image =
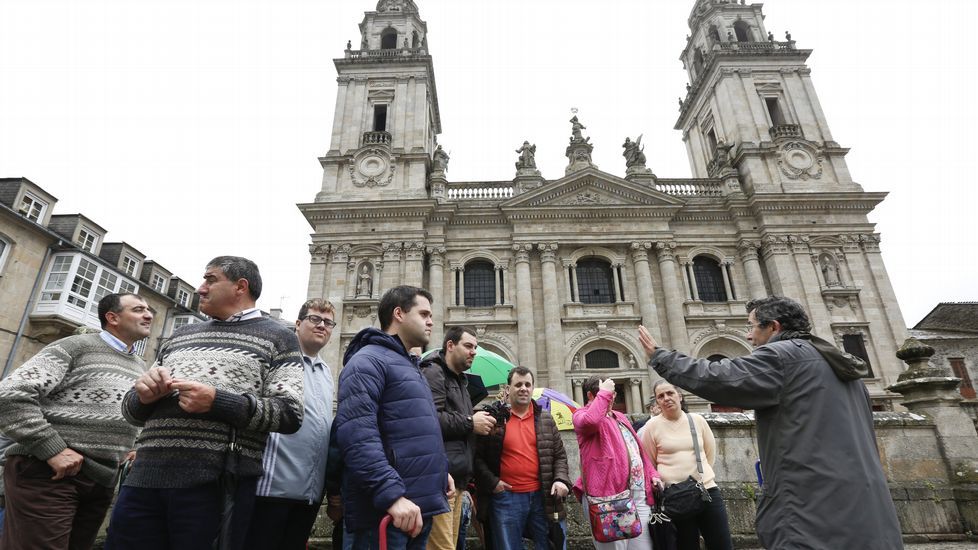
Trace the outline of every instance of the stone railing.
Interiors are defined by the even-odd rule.
[[[371,131],[362,133],[361,145],[382,144],[390,145],[392,141],[392,137],[390,133],[385,131]]]
[[[771,127],[770,131],[772,139],[787,138],[803,138],[800,125],[794,124],[782,124]]]
[[[510,182],[467,182],[465,183],[449,183],[446,190],[447,194],[447,199],[456,201],[469,200],[502,201],[514,196],[514,188]]]
[[[795,41],[790,41],[739,42],[718,42],[719,49],[722,51],[737,51],[751,53],[768,53],[774,51],[796,50]]]
[[[426,51],[422,49],[408,49],[403,48],[399,49],[360,50],[345,50],[345,59],[380,59],[419,55],[427,55]]]
[[[723,195],[722,181],[706,179],[664,180],[660,179],[655,182],[655,189],[660,192],[670,195],[676,196],[699,197],[719,197]]]

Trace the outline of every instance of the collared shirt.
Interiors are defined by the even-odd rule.
[[[260,309],[254,307],[243,310],[228,317],[228,318],[223,321],[231,323],[262,317]]]
[[[539,464],[535,427],[535,418],[532,405],[522,418],[513,412],[506,424],[500,467],[500,478],[512,486],[512,491],[520,493],[540,491]]]
[[[128,346],[122,341],[105,329],[100,332],[100,337],[112,348],[123,353],[130,354],[134,354],[134,346]]]

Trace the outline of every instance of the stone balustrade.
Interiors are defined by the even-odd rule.
[[[781,124],[771,127],[770,132],[772,139],[789,138],[803,138],[800,125],[794,124]]]
[[[660,192],[670,195],[677,196],[720,197],[723,195],[722,183],[719,180],[707,179],[661,180],[656,180],[655,189]]]
[[[369,131],[362,134],[361,145],[380,144],[390,145],[392,141],[392,136],[389,132],[383,131]]]
[[[512,184],[508,182],[485,182],[483,183],[449,183],[446,190],[448,200],[458,201],[467,200],[500,201],[513,197],[514,191]]]
[[[717,43],[721,52],[734,51],[752,53],[769,53],[773,51],[795,50],[795,40],[789,41],[774,41],[752,42],[721,42]]]
[[[387,59],[408,56],[420,56],[427,55],[426,51],[422,49],[408,49],[403,48],[399,49],[360,50],[345,50],[345,59],[355,60],[362,59]]]

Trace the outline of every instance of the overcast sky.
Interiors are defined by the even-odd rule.
[[[310,229],[294,204],[313,201],[323,176],[317,158],[328,150],[336,88],[332,58],[341,57],[347,39],[358,45],[358,23],[377,0],[76,1],[4,0],[0,2],[0,177],[27,177],[58,198],[57,213],[82,213],[109,230],[108,241],[125,241],[196,286],[206,261],[219,254],[241,254],[258,261],[266,283],[261,308],[283,307],[292,317],[305,297]],[[918,322],[937,302],[974,300],[978,214],[975,147],[978,3],[971,0],[936,0],[925,3],[902,0],[772,0],[765,5],[766,25],[780,40],[788,29],[800,48],[811,49],[812,77],[836,141],[852,150],[847,158],[853,178],[867,190],[891,193],[871,216],[882,234],[884,258],[908,327]],[[662,178],[691,176],[680,133],[673,130],[687,77],[679,60],[693,0],[493,0],[418,0],[434,61],[443,130],[439,140],[452,156],[448,176],[451,181],[513,179],[515,151],[525,138],[538,146],[537,163],[547,179],[562,177],[571,108],[577,108],[595,147],[594,162],[605,171],[624,176],[623,138],[643,134],[650,167]]]

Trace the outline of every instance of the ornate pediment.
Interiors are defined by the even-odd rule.
[[[657,206],[680,206],[684,204],[682,200],[659,192],[647,185],[639,184],[590,168],[572,174],[562,179],[551,182],[529,192],[516,196],[501,204],[502,209],[515,208],[528,208],[565,207],[590,208]]]

